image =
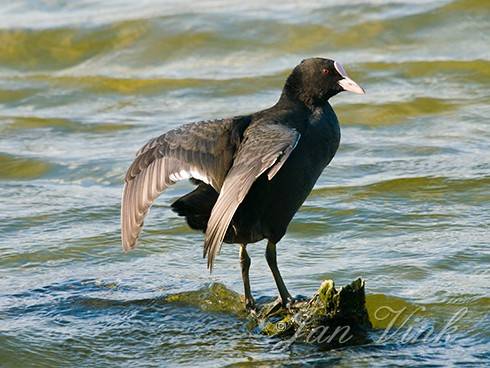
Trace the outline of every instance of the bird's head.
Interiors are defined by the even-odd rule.
[[[333,96],[343,91],[348,91],[359,94],[364,94],[365,90],[352,80],[348,76],[342,65],[334,60],[322,58],[311,58],[304,60],[297,66],[293,70],[289,76],[284,87],[283,94],[286,94],[289,98],[298,99],[302,102],[311,107],[322,106]]]

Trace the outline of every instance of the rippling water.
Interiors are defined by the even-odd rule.
[[[278,2],[164,1],[18,1],[0,6],[0,366],[169,366],[287,366],[335,364],[340,366],[488,364],[490,345],[489,297],[490,147],[490,48],[490,8],[486,1],[371,1],[288,3]],[[377,330],[370,344],[324,352],[300,344],[284,350],[273,349],[277,341],[252,332],[234,305],[207,304],[241,289],[237,246],[226,246],[218,258],[215,272],[210,276],[201,257],[202,235],[190,231],[167,205],[191,187],[183,182],[160,197],[147,221],[140,248],[126,255],[121,252],[119,234],[119,205],[123,176],[136,150],[150,138],[184,122],[248,113],[271,105],[277,99],[286,75],[301,59],[311,56],[331,57],[343,62],[350,74],[369,91],[364,97],[342,94],[331,101],[343,126],[341,147],[279,245],[279,260],[284,278],[292,292],[309,296],[326,277],[343,284],[361,275],[367,280],[368,307]],[[388,306],[394,310],[419,311],[403,326],[403,331],[432,327],[440,334],[456,315],[450,339],[405,341],[400,334],[386,341],[378,339],[388,322],[374,319],[378,308]],[[264,244],[252,246],[252,284],[256,297],[271,298],[277,293],[263,257]]]

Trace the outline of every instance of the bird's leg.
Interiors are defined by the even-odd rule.
[[[246,244],[241,244],[240,249],[240,253],[239,253],[241,269],[242,274],[242,278],[244,286],[245,300],[245,305],[247,310],[251,310],[255,309],[255,302],[252,296],[250,287],[249,272],[251,261],[246,249]]]
[[[288,306],[286,305],[293,300],[287,289],[281,276],[277,265],[276,244],[270,241],[269,240],[266,249],[266,259],[269,266],[271,270],[278,289],[280,295],[280,299],[282,306]]]

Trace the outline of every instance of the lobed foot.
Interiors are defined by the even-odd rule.
[[[245,301],[245,307],[248,312],[255,312],[257,307],[255,301],[252,297],[248,298],[246,296]]]

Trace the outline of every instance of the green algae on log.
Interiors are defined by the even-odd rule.
[[[289,308],[282,308],[276,303],[271,303],[261,306],[256,314],[250,314],[252,323],[261,333],[271,336],[287,339],[290,343],[295,342],[311,343],[329,347],[360,344],[367,341],[367,333],[372,327],[365,304],[364,281],[359,278],[348,285],[337,290],[332,280],[325,280],[310,300],[294,302]]]
[[[315,294],[308,300],[294,302],[289,308],[284,308],[274,302],[258,305],[257,312],[248,313],[244,307],[244,297],[220,283],[214,283],[195,291],[184,292],[171,295],[164,298],[166,303],[181,303],[187,305],[193,305],[204,311],[215,313],[226,313],[235,315],[240,318],[249,318],[248,328],[263,334],[282,339],[277,348],[286,347],[295,342],[309,343],[319,345],[326,348],[360,344],[368,341],[367,334],[372,327],[365,304],[364,281],[359,278],[348,285],[337,290],[332,280],[325,280]]]
[[[195,306],[204,311],[208,312],[232,314],[244,319],[247,315],[241,295],[234,291],[229,289],[224,285],[220,283],[212,283],[198,290],[185,292],[169,295],[165,298],[165,302],[178,303]]]

